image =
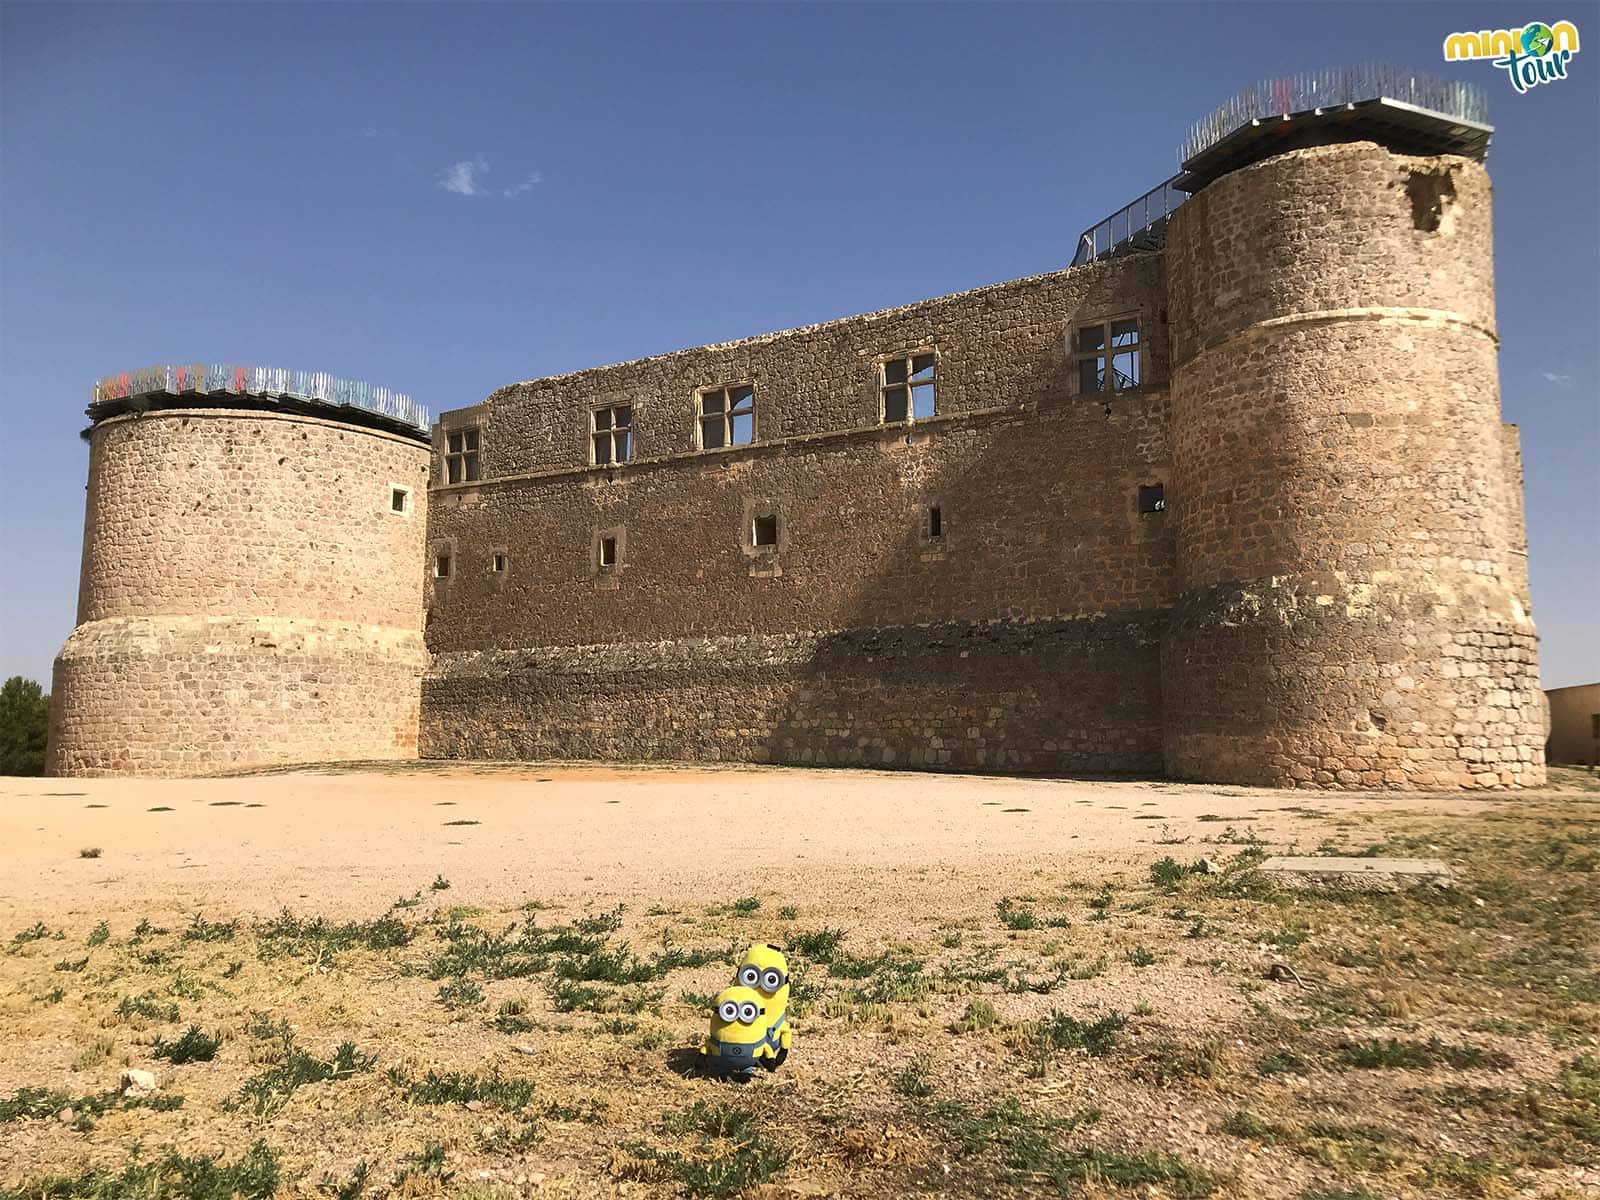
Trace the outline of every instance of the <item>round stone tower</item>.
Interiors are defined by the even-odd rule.
[[[164,368],[103,382],[91,407],[90,456],[77,627],[55,662],[47,770],[58,775],[187,775],[271,764],[415,757],[424,648],[421,631],[428,459],[426,420],[406,397],[305,373],[203,367]]]
[[[1167,245],[1172,354],[1170,519],[1175,520],[1180,592],[1163,654],[1167,768],[1173,777],[1281,786],[1512,787],[1543,783],[1544,720],[1528,602],[1515,431],[1499,421],[1489,177],[1470,155],[1407,155],[1346,130],[1340,139],[1229,163],[1172,216]]]

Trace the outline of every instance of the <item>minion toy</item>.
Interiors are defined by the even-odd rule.
[[[720,992],[715,998],[709,1033],[700,1051],[701,1068],[715,1074],[749,1077],[758,1065],[773,1071],[787,1056],[791,1035],[784,1010],[773,1011],[762,992],[737,984]]]
[[[736,984],[759,991],[765,997],[767,1010],[779,1017],[786,1015],[790,992],[790,978],[786,959],[779,947],[765,943],[755,943],[746,951],[736,972]]]

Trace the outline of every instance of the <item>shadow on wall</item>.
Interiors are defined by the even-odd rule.
[[[632,641],[550,647],[439,652],[424,690],[423,757],[665,759],[1049,773],[1161,773],[1160,645],[1167,619],[1172,543],[1163,512],[1139,513],[1139,487],[1163,478],[1165,392],[1156,388],[1110,400],[1068,398],[1063,366],[1037,408],[942,428],[892,427],[786,465],[787,450],[758,451],[742,464],[683,463],[681,486],[704,499],[716,529],[746,527],[741,565],[779,630],[825,608],[837,630],[656,636],[642,621]],[[625,472],[605,487],[604,520],[646,533],[636,544],[665,540],[664,530],[640,518],[664,505]],[[834,467],[861,487],[847,498],[825,491]],[[623,593],[646,584],[637,574],[619,581]],[[705,471],[723,471],[707,489]]]

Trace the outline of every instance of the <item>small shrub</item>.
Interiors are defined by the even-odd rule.
[[[80,849],[78,853],[81,859],[97,859],[101,857],[103,851],[98,847],[86,847]]]
[[[352,1042],[340,1043],[331,1059],[321,1061],[294,1046],[292,1036],[285,1038],[282,1059],[275,1065],[247,1080],[234,1105],[248,1104],[257,1116],[270,1116],[279,1111],[299,1087],[313,1083],[342,1079],[371,1069],[376,1056],[361,1054]]]
[[[786,905],[779,908],[778,914],[779,919],[789,921],[797,919],[798,915],[798,909],[792,905]]]
[[[200,914],[196,914],[191,924],[183,933],[183,940],[209,943],[233,941],[240,922],[236,920],[225,922],[208,922]]]
[[[757,912],[761,906],[761,902],[758,897],[750,896],[737,899],[730,905],[733,914],[741,917],[750,916]]]
[[[177,1066],[192,1062],[211,1062],[223,1040],[221,1034],[207,1035],[198,1024],[191,1024],[184,1034],[170,1043],[159,1037],[153,1043],[151,1052],[155,1057],[165,1059]]]
[[[1003,926],[1012,930],[1030,930],[1038,927],[1039,921],[1035,913],[1029,908],[1016,906],[1010,897],[1004,897],[997,903],[997,914]]]
[[[483,1002],[484,994],[482,988],[473,982],[463,979],[456,979],[438,988],[437,998],[447,1009],[456,1010],[473,1007]]]
[[[1151,966],[1157,961],[1155,954],[1141,944],[1128,951],[1126,956],[1128,961],[1134,966],[1140,968]]]
[[[994,1028],[999,1022],[999,1015],[991,1003],[981,1000],[976,1000],[969,1003],[962,1017],[953,1027],[954,1032],[962,1034],[977,1031],[984,1031]]]
[[[86,945],[92,948],[105,944],[109,940],[110,932],[108,923],[102,920],[92,929],[86,940]]]
[[[1114,1011],[1096,1021],[1086,1023],[1052,1009],[1048,1016],[1034,1025],[1030,1032],[1033,1041],[1055,1050],[1081,1048],[1092,1057],[1103,1057],[1109,1054],[1126,1023],[1126,1018]]]
[[[437,892],[449,890],[451,886],[451,882],[440,874],[436,874],[436,878],[429,886],[430,890]]]
[[[893,1087],[897,1094],[910,1098],[919,1099],[932,1095],[934,1088],[930,1078],[930,1063],[926,1057],[919,1056],[893,1077],[892,1083]]]
[[[153,993],[148,991],[136,996],[124,996],[115,1010],[118,1017],[124,1020],[135,1018],[167,1023],[176,1022],[179,1018],[179,1010],[176,1004],[158,999]]]
[[[821,963],[828,963],[832,961],[846,935],[844,930],[825,928],[813,931],[797,933],[790,939],[790,947],[793,952],[802,957]]]
[[[82,972],[87,966],[90,958],[86,956],[78,959],[65,959],[56,963],[54,967],[54,971],[73,973]]]

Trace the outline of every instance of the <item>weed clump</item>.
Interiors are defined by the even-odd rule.
[[[476,1101],[508,1111],[517,1111],[527,1106],[533,1100],[535,1085],[531,1080],[502,1078],[497,1072],[487,1076],[458,1072],[440,1073],[430,1070],[422,1080],[408,1080],[398,1072],[390,1072],[390,1081],[403,1088],[407,1102],[418,1105],[463,1104]]]
[[[15,1192],[3,1193],[9,1197],[47,1197],[51,1200],[111,1200],[128,1197],[181,1197],[185,1200],[268,1200],[278,1188],[281,1176],[277,1153],[259,1140],[236,1161],[224,1164],[220,1156],[184,1155],[174,1151],[151,1161],[142,1161],[136,1152],[120,1172],[95,1167],[74,1175],[47,1176],[26,1182]]]
[[[156,1057],[165,1059],[177,1066],[192,1062],[211,1062],[223,1041],[221,1034],[207,1035],[198,1024],[192,1024],[180,1037],[169,1043],[158,1036],[150,1052]]]
[[[735,1195],[772,1178],[787,1165],[789,1153],[767,1141],[760,1132],[754,1114],[732,1105],[697,1101],[692,1107],[664,1117],[659,1127],[661,1133],[679,1137],[694,1136],[697,1142],[689,1151],[665,1150],[639,1144],[628,1147],[634,1157],[675,1178],[692,1197],[725,1197]]]
[[[280,1110],[299,1087],[318,1082],[343,1079],[371,1069],[377,1056],[359,1053],[353,1042],[341,1043],[331,1058],[323,1061],[297,1048],[291,1034],[284,1037],[283,1053],[279,1062],[245,1082],[232,1106],[248,1105],[257,1116],[269,1116]]]

